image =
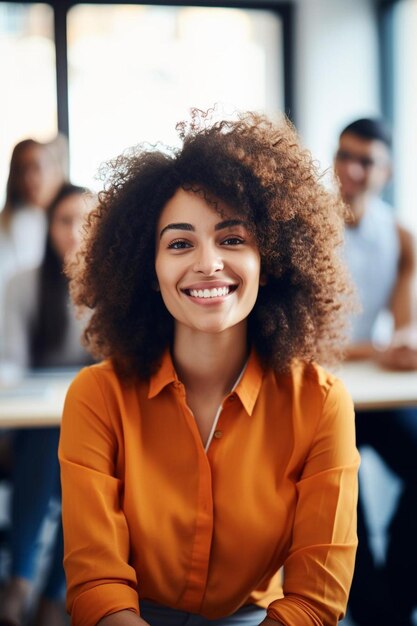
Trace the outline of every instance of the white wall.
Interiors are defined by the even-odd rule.
[[[296,0],[296,30],[295,61],[296,71],[295,100],[297,104],[297,125],[305,145],[319,162],[323,169],[331,166],[338,135],[341,129],[355,118],[379,114],[379,86],[377,24],[373,0]]]

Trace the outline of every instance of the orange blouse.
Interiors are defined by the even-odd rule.
[[[83,369],[69,388],[63,416],[60,449],[68,604],[73,626],[94,626],[104,616],[123,609],[139,610],[139,597],[212,619],[229,615],[247,602],[268,607],[268,616],[290,626],[334,625],[344,614],[353,571],[356,546],[356,520],[358,453],[355,447],[353,404],[341,382],[316,365],[297,364],[286,375],[263,370],[254,352],[235,390],[224,399],[215,432],[206,453],[193,416],[186,404],[185,392],[167,352],[157,373],[149,381],[123,382],[117,377],[109,361]],[[277,573],[284,566],[283,590]]]

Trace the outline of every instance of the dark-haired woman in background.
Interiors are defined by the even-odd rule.
[[[40,267],[17,274],[9,283],[6,293],[5,345],[2,358],[22,368],[79,367],[90,360],[79,342],[83,323],[76,319],[69,301],[68,282],[63,272],[64,261],[70,260],[80,244],[82,222],[90,203],[84,188],[65,183],[47,211],[48,230],[44,259]],[[20,625],[24,619],[36,571],[37,541],[41,527],[48,515],[52,500],[60,504],[60,487],[57,454],[59,427],[17,430],[13,438],[14,456],[11,546],[12,558],[11,577],[0,599],[0,624]],[[38,623],[53,626],[64,623],[65,616],[62,608],[65,580],[62,562],[63,552],[61,523],[59,519],[52,555],[39,606]],[[54,508],[60,519],[60,506]]]
[[[9,279],[17,272],[37,266],[41,262],[45,243],[46,225],[45,211],[65,180],[64,167],[61,163],[61,158],[52,144],[43,144],[32,139],[25,139],[15,145],[11,157],[7,182],[5,203],[0,214],[0,309],[3,313],[3,300],[4,290]],[[2,331],[0,327],[0,347],[2,340]]]

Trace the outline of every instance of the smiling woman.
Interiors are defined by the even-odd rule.
[[[211,122],[210,115],[193,110],[191,124],[178,124],[183,148],[159,151],[142,147],[114,161],[97,210],[90,214],[90,228],[79,263],[72,267],[72,293],[77,304],[93,309],[85,339],[95,353],[107,358],[100,365],[85,369],[75,380],[66,399],[60,447],[69,608],[74,626],[183,625],[191,615],[199,626],[335,625],[344,613],[353,570],[356,541],[355,522],[358,456],[355,446],[352,402],[340,382],[313,361],[334,359],[341,350],[344,314],[349,305],[349,289],[338,254],[342,224],[342,204],[322,187],[309,154],[301,149],[294,129],[286,122],[276,125],[263,116],[246,112],[236,121]],[[283,587],[278,572],[284,566]]]

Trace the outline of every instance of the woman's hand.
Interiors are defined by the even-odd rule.
[[[377,363],[386,369],[401,371],[408,371],[417,370],[417,329],[414,325],[405,327],[395,331],[390,345],[387,349],[379,352],[376,359]]]
[[[380,352],[376,360],[379,365],[385,369],[396,371],[412,371],[417,369],[417,349],[403,345],[401,346],[396,346],[390,347],[386,350]]]
[[[122,610],[104,617],[98,622],[96,626],[149,626],[149,624],[138,615],[134,612],[130,610]]]

